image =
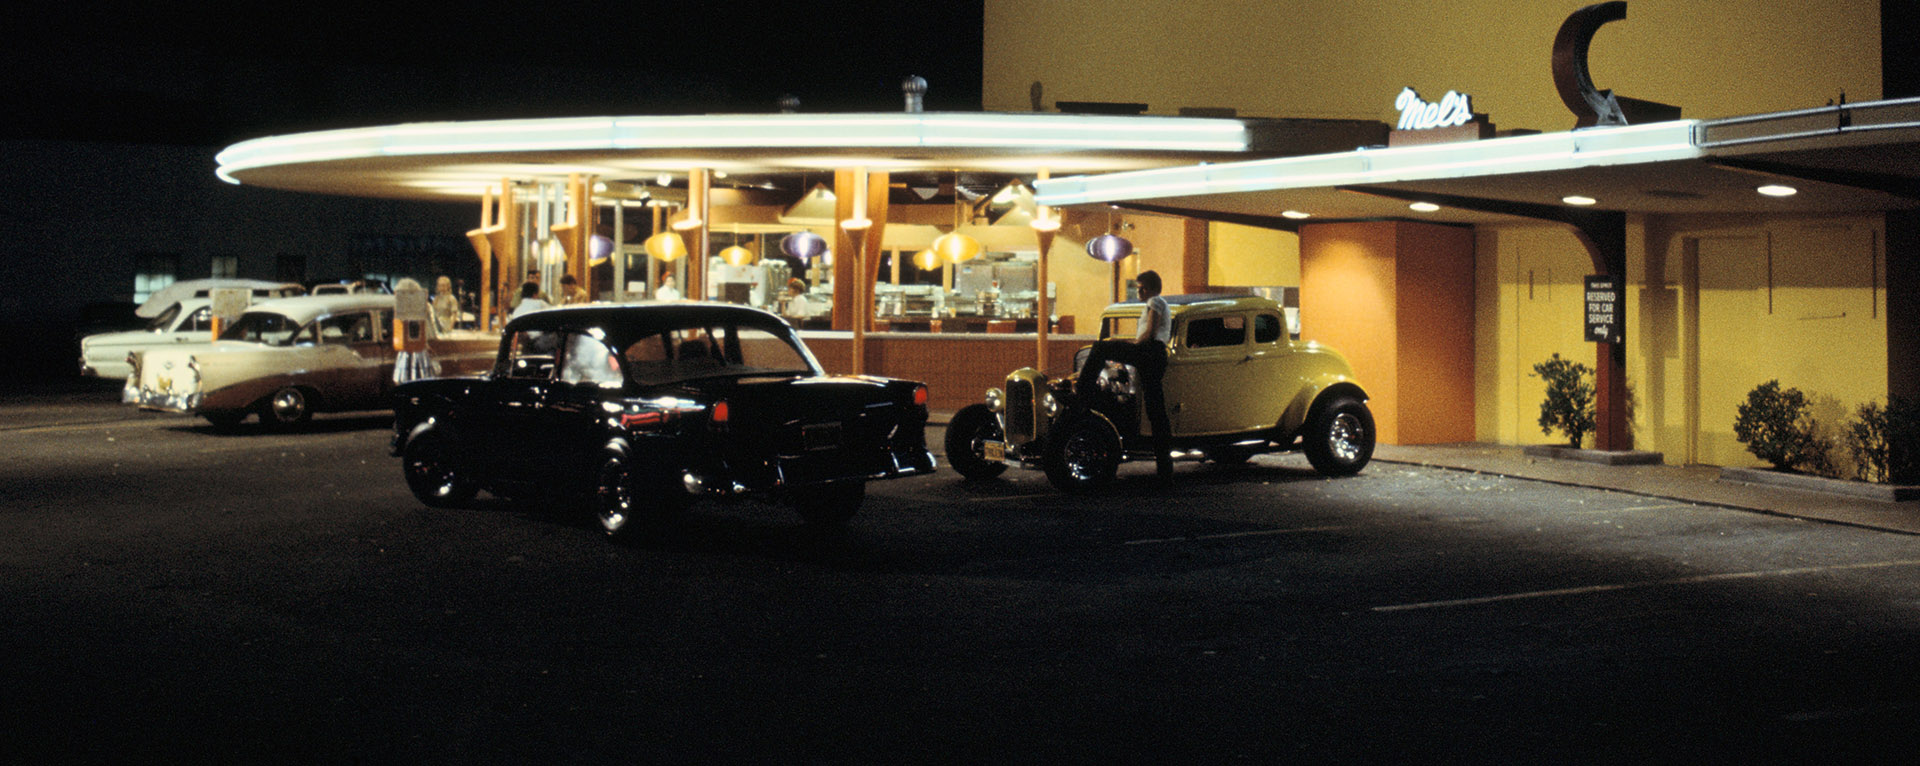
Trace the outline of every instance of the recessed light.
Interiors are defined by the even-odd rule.
[[[1287,210],[1280,213],[1283,217],[1296,220],[1309,218],[1312,214],[1296,210]]]
[[[1591,197],[1580,195],[1570,195],[1562,198],[1562,202],[1569,205],[1582,206],[1589,206],[1597,204],[1597,200]]]
[[[1428,202],[1415,202],[1409,205],[1410,209],[1420,212],[1434,212],[1439,210],[1440,206],[1436,204]]]
[[[1775,197],[1785,197],[1797,194],[1797,189],[1793,187],[1776,184],[1771,184],[1757,187],[1756,191],[1763,195]]]

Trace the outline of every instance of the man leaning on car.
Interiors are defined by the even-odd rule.
[[[1098,375],[1108,360],[1132,365],[1138,370],[1140,387],[1147,416],[1151,425],[1158,477],[1164,483],[1172,478],[1170,438],[1171,430],[1164,403],[1163,379],[1167,364],[1167,345],[1170,340],[1172,324],[1171,311],[1161,294],[1162,284],[1158,273],[1149,269],[1136,276],[1140,295],[1146,306],[1137,322],[1138,332],[1134,340],[1110,339],[1095,342],[1074,386],[1076,394],[1082,395],[1091,390]]]

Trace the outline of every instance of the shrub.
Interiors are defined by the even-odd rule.
[[[1544,379],[1546,386],[1546,397],[1541,406],[1539,421],[1543,434],[1550,435],[1557,429],[1568,437],[1570,447],[1578,448],[1586,434],[1595,429],[1593,369],[1579,362],[1561,358],[1556,352],[1550,359],[1534,366],[1534,376]]]
[[[1845,437],[1848,449],[1856,464],[1856,478],[1866,481],[1901,484],[1920,483],[1920,403],[1894,396],[1885,408],[1871,402],[1858,406],[1855,421],[1849,423]]]
[[[1736,438],[1757,457],[1771,464],[1776,470],[1792,471],[1804,468],[1817,473],[1830,473],[1833,469],[1828,455],[1831,443],[1817,434],[1817,424],[1809,412],[1809,404],[1803,393],[1794,388],[1782,389],[1777,380],[1770,380],[1749,392],[1747,402],[1739,406],[1734,428]]]

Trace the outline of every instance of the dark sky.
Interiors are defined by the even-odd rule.
[[[30,0],[11,4],[0,16],[16,42],[0,51],[14,116],[6,121],[5,137],[222,144],[260,135],[408,121],[606,114],[770,112],[783,92],[801,97],[803,111],[889,111],[901,109],[900,80],[913,73],[929,79],[928,109],[978,110],[980,103],[982,5],[975,3],[881,3],[822,0],[774,5],[727,3],[473,3],[442,6],[409,2],[343,4],[258,1],[225,11],[191,2],[92,10],[75,3]]]

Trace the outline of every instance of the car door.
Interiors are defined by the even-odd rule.
[[[625,382],[620,357],[595,335],[588,332],[572,332],[562,338],[555,380],[534,419],[543,443],[543,460],[548,461],[548,475],[564,480],[579,481],[589,478],[600,464],[600,452],[606,443],[605,422],[609,415],[602,405],[611,398],[619,397]]]
[[[384,380],[391,374],[392,352],[378,326],[373,311],[346,311],[316,321],[322,353],[321,368],[310,371],[309,377],[331,409],[365,409],[383,406],[388,386]]]
[[[558,333],[521,330],[503,339],[503,353],[486,383],[460,402],[456,411],[457,429],[467,454],[491,476],[510,481],[537,481],[542,461],[536,441],[539,437],[539,412],[553,387]]]
[[[1248,317],[1243,311],[1187,317],[1175,327],[1176,348],[1170,359],[1164,382],[1166,401],[1174,434],[1178,436],[1208,435],[1248,430],[1243,403],[1253,392],[1246,388]]]
[[[1247,394],[1244,398],[1245,419],[1256,427],[1269,427],[1277,424],[1293,397],[1307,382],[1290,341],[1285,319],[1280,313],[1259,310],[1252,315],[1252,336],[1248,347]]]

